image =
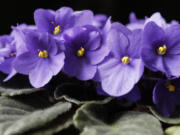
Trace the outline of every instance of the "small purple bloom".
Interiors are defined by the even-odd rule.
[[[125,99],[130,102],[135,102],[141,99],[141,94],[139,89],[137,85],[135,85],[133,89],[128,93],[122,96],[118,97],[116,97],[120,100]],[[103,90],[100,83],[98,83],[97,86],[97,93],[100,95],[108,96],[106,95],[109,95],[105,92]]]
[[[124,95],[128,93],[133,89],[134,85],[138,82],[142,75],[144,70],[144,66],[142,61],[140,57],[141,39],[141,30],[129,31],[125,26],[122,30],[122,25],[116,23],[111,29],[107,36],[106,41],[107,46],[111,47],[111,54],[107,57],[106,58],[104,62],[98,66],[98,70],[101,80],[102,87],[105,92],[112,96],[114,96],[118,97]]]
[[[77,77],[78,79],[83,80],[87,80],[92,79],[95,75],[97,71],[97,65],[108,55],[109,51],[109,49],[105,46],[102,43],[102,36],[99,30],[99,29],[96,28],[90,25],[85,26],[73,28],[71,32],[69,32],[64,36],[66,49],[65,52],[66,57],[65,62],[64,70],[68,75]]]
[[[11,78],[11,77],[15,75],[16,72],[15,71],[12,65],[12,63],[14,59],[16,56],[16,48],[15,44],[13,44],[14,37],[13,39],[13,37],[8,35],[3,35],[5,36],[0,36],[0,71],[6,74],[8,74],[8,77],[3,81],[6,81]]]
[[[13,77],[17,73],[12,64],[15,58],[15,57],[19,55],[27,50],[25,46],[24,37],[23,29],[24,30],[35,30],[36,28],[33,24],[32,26],[30,25],[22,24],[15,27],[13,25],[12,29],[13,29],[10,35],[1,36],[0,39],[0,45],[1,43],[0,50],[0,57],[4,59],[5,60],[1,61],[0,68],[0,72],[1,70],[4,74],[5,73],[9,75],[3,80],[6,81],[7,81]]]
[[[144,29],[143,38],[143,45],[141,53],[143,61],[148,68],[154,71],[160,71],[164,73],[169,77],[173,76],[175,77],[179,77],[180,75],[180,65],[178,62],[180,59],[180,34],[180,25],[173,25],[165,29],[163,29],[157,25],[153,22],[149,22]]]
[[[156,85],[154,88],[153,93],[153,101],[157,108],[160,113],[167,117],[168,117],[174,112],[177,105],[180,105],[180,80],[178,79],[174,79],[176,80],[160,80]]]
[[[38,88],[43,86],[49,82],[51,78],[59,73],[62,68],[64,64],[64,60],[65,56],[63,52],[59,52],[58,46],[57,45],[55,41],[52,37],[52,36],[47,33],[40,33],[32,31],[27,31],[25,34],[25,44],[27,48],[27,51],[20,55],[16,57],[16,58],[13,63],[14,67],[16,71],[22,74],[29,75],[29,79],[31,84],[35,87]]]
[[[87,24],[92,24],[93,20],[93,13],[89,10],[78,11],[74,12],[71,8],[67,7],[62,7],[56,11],[50,10],[41,9],[37,9],[34,13],[34,17],[35,23],[39,31],[43,32],[47,32],[55,36],[56,38],[57,36],[59,40],[59,36],[63,34],[60,33],[62,33],[66,30],[73,27],[86,25]]]

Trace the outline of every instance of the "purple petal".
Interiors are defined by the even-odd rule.
[[[164,65],[164,61],[163,57],[158,55],[157,52],[157,45],[162,45],[162,41],[163,42],[165,37],[164,35],[164,31],[153,22],[149,22],[146,26],[144,30],[143,37],[143,44],[141,52],[141,55],[144,62],[147,67],[154,71],[161,70],[159,71],[165,72],[166,70],[166,66]]]
[[[180,67],[180,64],[176,61],[179,61],[180,59],[180,54],[176,54],[178,55],[169,55],[166,57],[164,59],[165,66],[167,67],[165,71],[165,72],[167,75],[168,76],[172,76],[179,77],[180,75],[180,69],[179,71]]]
[[[100,28],[104,27],[104,26],[106,23],[107,19],[108,19],[106,15],[102,14],[98,14],[94,16],[93,25],[96,27]]]
[[[47,33],[43,34],[44,33],[38,33],[33,31],[29,31],[31,32],[26,33],[26,45],[29,50],[30,51],[35,54],[37,55],[39,50],[47,50],[49,54],[54,55],[56,54],[58,50],[55,40]]]
[[[145,24],[145,25],[150,22],[152,22],[156,23],[159,27],[164,27],[162,28],[166,27],[167,24],[165,20],[161,15],[159,12],[157,12],[153,14],[150,18],[146,19]]]
[[[10,73],[9,72],[8,76],[2,81],[5,82],[9,80],[18,73],[16,71],[15,69],[12,69]]]
[[[101,80],[98,70],[97,70],[95,75],[92,80],[96,82],[100,82]]]
[[[167,69],[165,64],[164,61],[163,57],[157,55],[154,51],[155,50],[149,49],[142,49],[141,55],[144,62],[146,66],[150,69],[154,71],[159,71],[166,72],[166,68]]]
[[[13,62],[13,66],[17,72],[21,73],[22,74],[29,74],[30,71],[35,68],[36,65],[39,59],[38,56],[34,55],[33,53],[27,52],[25,53],[24,53],[20,55],[17,57],[16,58]]]
[[[74,27],[87,25],[89,25],[87,24],[92,25],[94,17],[93,12],[89,10],[84,10],[82,11],[78,11],[74,12],[75,18],[75,22]]]
[[[107,31],[108,33],[111,28],[111,24],[112,26],[111,21],[111,17],[109,17],[105,23],[103,28],[102,31],[103,29],[103,34],[107,35],[105,34],[107,34]]]
[[[107,45],[111,50],[114,56],[118,58],[123,56],[121,55],[126,55],[123,53],[125,53],[129,45],[129,41],[127,37],[120,31],[119,31],[116,29],[111,29],[107,36],[105,43],[105,45]]]
[[[73,10],[71,8],[67,7],[64,7],[60,8],[60,9],[56,11],[55,21],[57,25],[60,25],[62,30],[64,30],[68,28],[71,28],[73,26],[74,22]]]
[[[111,25],[113,29],[115,29],[121,32],[126,35],[132,34],[131,33],[131,32],[127,27],[122,24],[118,22],[113,22],[115,23],[111,23],[113,24]]]
[[[101,40],[100,33],[96,31],[93,31],[89,33],[89,37],[88,42],[86,45],[86,49],[92,51],[90,50],[94,50],[97,49],[99,46],[100,48],[101,42]]]
[[[128,55],[134,58],[140,58],[140,51],[142,47],[142,30],[135,30],[131,33],[133,34],[129,34],[130,46],[129,45],[127,52],[128,50]]]
[[[143,42],[144,46],[150,47],[152,46],[154,42],[160,41],[164,41],[165,37],[165,34],[162,28],[158,27],[154,22],[149,22],[144,29],[143,38]]]
[[[11,49],[8,47],[4,48],[0,48],[0,56],[3,57],[8,57],[11,52]]]
[[[108,50],[110,49],[105,46],[101,46],[101,48],[97,50],[93,51],[88,51],[86,54],[86,56],[91,64],[94,65],[96,65],[103,61],[104,58],[108,55],[110,50]]]
[[[154,88],[153,93],[153,101],[155,105],[156,103],[156,106],[159,112],[165,116],[169,117],[175,109],[175,105],[176,105],[173,101],[174,95],[173,93],[168,91],[168,90],[165,86],[165,81],[159,81]]]
[[[129,16],[130,23],[134,23],[139,21],[138,20],[135,13],[133,12],[131,12]]]
[[[126,25],[128,29],[133,30],[139,29],[143,30],[144,28],[144,23],[140,23],[136,22],[138,23],[134,23]]]
[[[180,25],[174,25],[166,29],[167,46],[168,50],[167,53],[170,54],[180,54],[180,36],[179,38],[180,32]]]
[[[55,12],[51,10],[39,9],[37,9],[34,13],[34,17],[35,23],[38,28],[39,31],[43,32],[47,32],[52,33],[55,25]]]
[[[137,101],[137,100],[141,99],[141,94],[139,89],[136,84],[133,89],[127,94],[124,96],[122,96],[128,100],[128,101],[133,102]]]
[[[63,67],[64,66],[64,62],[65,56],[63,52],[54,56],[50,56],[49,63],[48,64],[53,74],[54,75],[58,74]]]
[[[64,67],[64,70],[68,75],[77,77],[78,79],[83,80],[89,80],[93,78],[94,77],[97,70],[97,66],[94,66],[87,63],[86,59],[77,58],[72,56],[72,57],[66,59]]]
[[[0,65],[0,71],[6,74],[9,74],[11,72],[12,68],[12,63],[14,60],[14,58],[7,58],[9,59],[5,59]]]
[[[41,59],[43,60],[39,60],[36,66],[33,70],[30,71],[29,75],[29,79],[32,86],[36,88],[39,88],[47,84],[51,79],[53,75],[53,73],[50,68],[47,60]]]
[[[143,68],[144,68],[141,60],[139,59],[135,59],[131,61],[131,64],[127,65],[122,64],[119,60],[114,59],[110,59],[110,60],[102,64],[98,67],[100,75],[102,79],[102,87],[105,92],[112,96],[116,96],[116,97],[124,95],[128,93],[140,79],[143,73]]]
[[[15,27],[12,27],[13,31],[11,32],[11,36],[14,37],[14,42],[16,46],[16,50],[17,56],[27,51],[27,49],[25,41],[25,35],[24,31],[31,30],[36,31],[37,27],[36,29],[36,26],[32,25],[32,26],[30,25],[22,24]]]

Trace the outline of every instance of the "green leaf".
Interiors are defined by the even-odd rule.
[[[0,100],[0,135],[52,135],[68,127],[72,124],[72,117],[73,115],[70,109],[71,109],[71,103],[64,102],[60,102],[52,106],[49,102],[43,99],[39,96],[35,94],[30,94],[32,95],[27,95],[12,97],[1,97]]]
[[[23,95],[30,94],[36,92],[38,92],[43,90],[45,90],[41,88],[41,89],[32,88],[22,89],[15,89],[3,87],[0,87],[0,95],[3,96],[9,96],[13,97],[11,96]]]
[[[167,128],[165,131],[165,135],[180,135],[180,126],[174,126]]]
[[[170,117],[166,117],[162,116],[159,112],[158,114],[158,110],[157,112],[156,109],[152,108],[154,107],[148,106],[149,110],[151,111],[153,115],[161,121],[168,124],[180,124],[180,108],[177,108],[174,114]]]
[[[163,133],[160,122],[154,117],[151,115],[147,113],[131,111],[128,111],[115,113],[111,108],[115,107],[116,108],[117,107],[112,105],[114,104],[106,104],[98,102],[99,103],[95,102],[91,103],[87,103],[77,110],[76,113],[73,118],[75,126],[82,131],[81,135],[132,135],[163,135]]]

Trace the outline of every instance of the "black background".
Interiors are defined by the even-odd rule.
[[[142,0],[144,1],[136,0],[125,0],[127,1],[121,0],[26,0],[22,1],[18,0],[5,0],[7,1],[0,0],[0,35],[10,33],[12,25],[21,24],[21,23],[34,24],[33,17],[33,12],[38,8],[53,9],[55,10],[63,6],[69,6],[73,8],[74,10],[91,9],[95,14],[100,13],[106,14],[108,16],[112,16],[112,20],[115,21],[119,21],[124,24],[128,23],[128,19],[130,12],[134,11],[137,15],[138,18],[144,18],[144,16],[149,16],[153,13],[158,11],[165,17],[167,21],[169,21],[173,19],[178,20],[180,20],[180,4],[176,3],[172,0],[165,1],[157,1],[159,0],[154,1]]]

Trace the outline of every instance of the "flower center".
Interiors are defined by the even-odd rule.
[[[54,29],[53,33],[54,35],[58,35],[61,31],[61,29],[60,25],[57,25]]]
[[[84,56],[85,50],[82,46],[77,52],[77,56],[81,57]]]
[[[124,56],[121,60],[123,64],[129,64],[130,62],[130,58],[128,56]]]
[[[175,86],[171,84],[169,86],[168,84],[168,89],[170,92],[174,92],[175,90]]]
[[[175,87],[176,86],[172,85],[169,81],[165,83],[165,87],[170,91],[168,92],[174,92],[175,91]]]
[[[157,50],[157,53],[160,55],[164,55],[166,53],[167,49],[166,45],[162,45],[164,46],[160,46]]]
[[[41,58],[47,58],[48,56],[48,51],[46,50],[42,50],[44,51],[39,51],[38,57],[39,56]]]

